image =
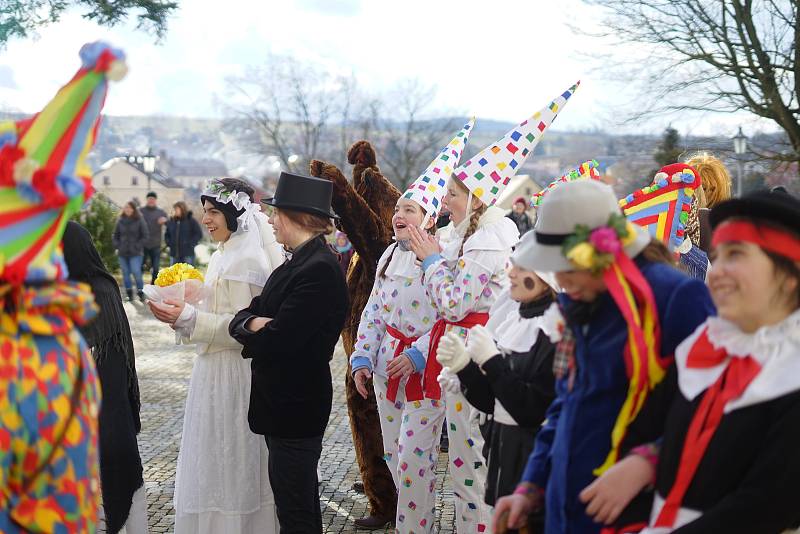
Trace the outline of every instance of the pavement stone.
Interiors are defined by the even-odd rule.
[[[173,532],[174,520],[173,497],[176,465],[181,435],[184,407],[194,356],[194,346],[176,346],[169,337],[164,335],[167,326],[155,320],[147,308],[138,303],[126,303],[125,308],[128,315],[136,350],[136,362],[142,401],[141,415],[142,430],[139,436],[139,448],[143,464],[148,507],[148,521],[151,533]],[[356,529],[352,521],[367,514],[367,499],[351,490],[352,484],[360,478],[355,460],[345,400],[344,385],[346,358],[340,344],[331,363],[334,390],[333,409],[325,435],[319,467],[324,533],[362,533],[368,531]],[[454,509],[447,471],[447,453],[440,453],[437,468],[437,532],[445,534],[454,532]],[[376,532],[393,532],[392,528]]]

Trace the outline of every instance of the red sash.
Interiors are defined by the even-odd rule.
[[[407,348],[419,338],[417,337],[409,337],[404,335],[403,333],[387,324],[386,329],[388,334],[398,341],[395,347],[394,358],[396,358]],[[386,398],[392,402],[396,401],[397,394],[402,376],[399,375],[389,380]],[[408,393],[408,384],[406,390]]]
[[[731,358],[726,368],[717,381],[707,389],[693,417],[687,432],[675,481],[655,522],[655,527],[672,527],[682,504],[683,499],[712,438],[721,421],[725,405],[730,401],[740,397],[760,371],[762,366],[753,358],[748,356],[743,358]],[[708,368],[721,364],[729,357],[725,350],[715,348],[707,338],[707,331],[704,331],[690,350],[687,360],[687,368]]]
[[[430,341],[426,367],[424,373],[424,383],[420,374],[415,374],[410,377],[406,387],[407,399],[411,401],[421,400],[425,397],[436,400],[441,399],[441,390],[437,378],[442,368],[436,358],[437,350],[440,339],[445,333],[448,325],[457,326],[469,329],[477,325],[485,325],[489,318],[489,314],[484,312],[473,312],[456,322],[450,322],[439,318],[430,331]]]

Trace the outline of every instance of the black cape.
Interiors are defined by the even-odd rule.
[[[93,354],[101,384],[102,401],[99,419],[100,445],[100,470],[107,533],[115,534],[121,530],[128,517],[133,495],[143,484],[143,470],[136,437],[141,427],[139,390],[135,367],[134,350],[129,324],[123,306],[117,282],[106,269],[87,230],[75,222],[68,222],[63,239],[64,257],[69,273],[69,280],[89,283],[100,310],[98,317],[80,329]]]

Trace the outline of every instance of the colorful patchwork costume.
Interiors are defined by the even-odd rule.
[[[82,67],[45,108],[31,119],[0,123],[0,302],[3,308],[0,325],[0,529],[4,533],[31,532],[95,532],[100,497],[98,447],[99,384],[90,351],[76,328],[97,313],[89,286],[64,282],[67,274],[60,250],[61,237],[69,217],[78,211],[92,193],[90,173],[83,160],[96,139],[99,117],[107,90],[107,79],[120,79],[126,71],[123,53],[99,42],[81,48]]]

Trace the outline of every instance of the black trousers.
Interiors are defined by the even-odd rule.
[[[161,248],[159,245],[158,247],[148,248],[144,248],[144,259],[149,260],[151,268],[151,274],[152,278],[151,283],[153,285],[160,269],[160,262]]]
[[[274,496],[280,528],[280,534],[320,534],[322,530],[322,520],[318,488],[317,469],[322,447],[322,435],[310,438],[282,438],[265,436],[269,452],[268,472]]]

